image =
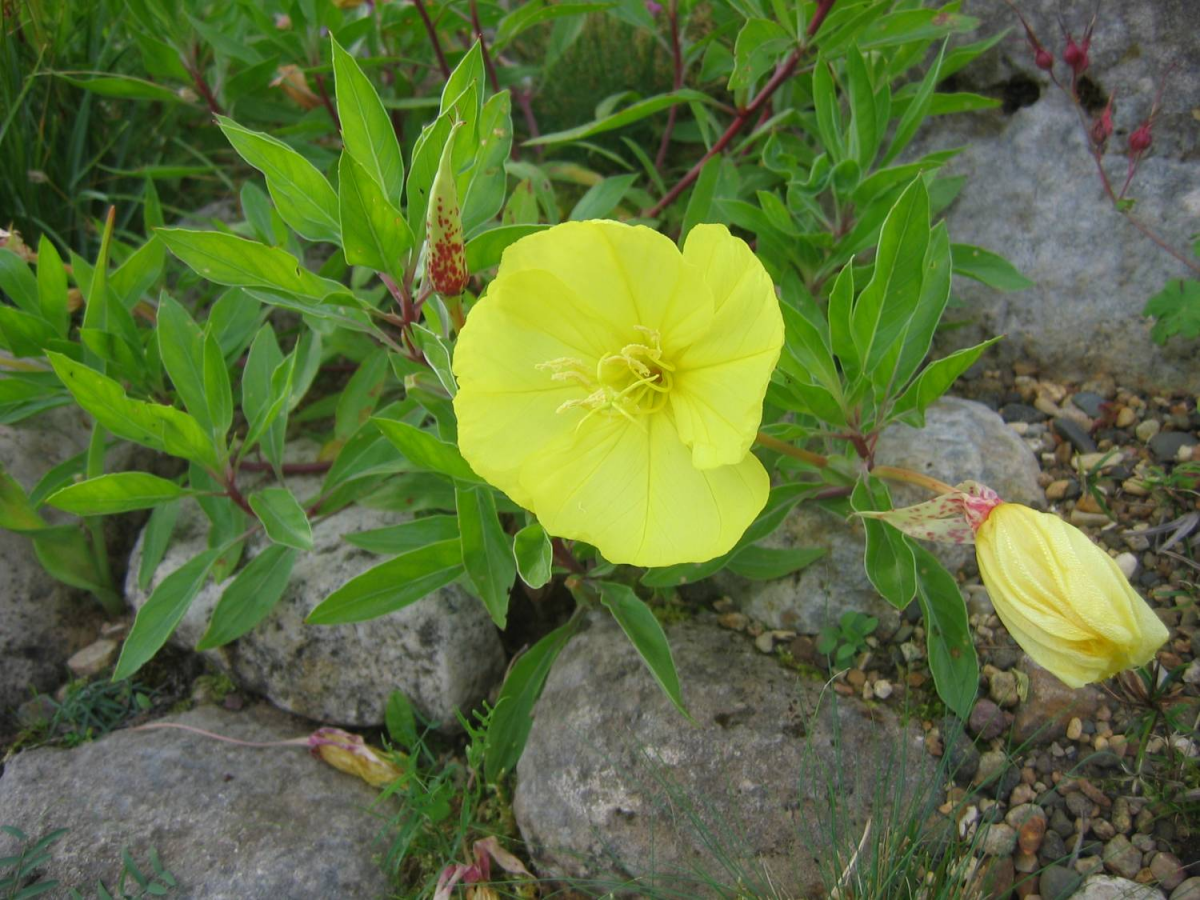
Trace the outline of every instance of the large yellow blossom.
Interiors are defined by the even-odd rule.
[[[460,387],[454,401],[460,450],[475,472],[535,514],[550,534],[592,543],[611,562],[655,567],[711,559],[729,550],[766,503],[769,476],[749,450],[760,422],[762,401],[783,342],[783,326],[772,281],[747,245],[720,226],[693,227],[681,252],[671,240],[648,228],[606,221],[564,223],[520,240],[506,249],[496,278],[469,316],[456,345],[453,366]]]
[[[1002,623],[1031,658],[1073,688],[1105,679],[1125,669],[1146,664],[1168,637],[1168,630],[1129,583],[1113,559],[1076,528],[1056,516],[1013,503],[1003,503],[993,509],[975,534],[976,556],[982,578]]]

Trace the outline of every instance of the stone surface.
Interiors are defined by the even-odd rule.
[[[942,351],[964,346],[999,333],[1008,336],[987,357],[995,362],[1030,359],[1063,379],[1080,380],[1102,371],[1120,377],[1122,383],[1134,387],[1158,386],[1186,390],[1200,378],[1200,360],[1195,341],[1174,340],[1161,348],[1150,339],[1151,322],[1140,314],[1148,298],[1188,271],[1115,211],[1103,194],[1082,128],[1066,99],[1030,64],[1024,70],[1045,88],[1037,102],[1010,114],[998,109],[944,119],[910,150],[909,156],[947,147],[966,148],[942,169],[943,174],[968,177],[946,218],[952,240],[986,247],[1004,255],[1036,285],[1023,291],[1003,293],[964,278],[955,280],[954,293],[963,300],[962,312],[946,317],[964,326],[939,333]],[[1173,128],[1160,118],[1155,147],[1144,159],[1129,194],[1137,199],[1137,215],[1171,243],[1187,252],[1200,204],[1196,162],[1165,153],[1171,132],[1194,144],[1198,130],[1189,112]],[[1117,105],[1118,133],[1110,143],[1106,166],[1119,187],[1126,170],[1124,131],[1149,112],[1154,86],[1148,79],[1122,95]],[[1012,29],[1008,40],[1020,43],[1020,28],[1010,10],[1000,20]],[[1092,16],[1092,7],[1077,5],[1078,19]],[[1169,93],[1181,101],[1185,94],[1176,82]],[[1029,58],[1022,48],[1013,55],[1023,63]],[[1173,0],[1165,5],[1181,7],[1187,0]],[[1047,35],[1055,36],[1058,27],[1047,25]],[[1145,8],[1156,4],[1125,4]]]
[[[677,889],[680,868],[707,870],[717,879],[729,879],[705,838],[739,861],[757,884],[743,883],[742,889],[756,895],[810,896],[822,892],[822,878],[841,868],[861,839],[867,816],[873,816],[874,834],[887,834],[889,809],[897,790],[908,816],[940,801],[929,780],[936,775],[918,728],[904,728],[889,710],[822,693],[820,683],[802,681],[753,649],[750,641],[703,618],[669,627],[668,635],[693,725],[675,711],[619,628],[598,616],[565,648],[549,675],[518,770],[513,812],[542,874],[619,879],[657,876]]]
[[[1091,685],[1076,690],[1067,686],[1049,672],[1032,661],[1028,656],[1024,656],[1019,667],[1028,675],[1028,694],[1015,711],[1013,738],[1019,743],[1033,740],[1042,745],[1065,736],[1067,726],[1071,718],[1077,717],[1085,719],[1093,715],[1099,706],[1101,696]]]
[[[1115,835],[1105,846],[1102,856],[1106,868],[1110,871],[1125,878],[1133,878],[1141,868],[1142,853],[1130,843],[1129,839],[1123,835]]]
[[[1172,891],[1170,896],[1170,900],[1200,900],[1200,876],[1188,878]]]
[[[1164,894],[1155,887],[1138,883],[1125,878],[1094,874],[1086,879],[1080,889],[1072,896],[1071,900],[1163,900]]]
[[[0,807],[5,819],[35,838],[58,827],[70,830],[54,847],[42,876],[92,896],[98,879],[112,889],[120,873],[123,847],[144,867],[152,847],[180,885],[173,897],[213,900],[275,900],[287,897],[388,897],[387,878],[372,860],[380,820],[367,809],[378,793],[355,778],[329,768],[300,747],[252,748],[224,743],[174,729],[141,732],[125,730],[71,750],[41,749],[21,753],[9,761],[0,780]],[[260,703],[237,714],[207,706],[168,720],[242,740],[273,741],[305,736],[312,726]],[[11,837],[0,833],[0,857],[16,851]]]
[[[65,660],[95,638],[103,618],[98,604],[86,593],[65,586],[46,574],[35,557],[31,540],[23,535],[0,529],[0,725],[10,710],[29,698],[33,691],[52,691],[66,676]],[[0,466],[28,492],[47,470],[86,450],[88,438],[86,418],[72,409],[60,408],[13,426],[0,425]],[[43,516],[54,523],[71,521],[51,510]]]
[[[775,546],[822,547],[828,551],[824,557],[795,575],[773,581],[748,581],[724,572],[699,591],[716,591],[733,596],[752,617],[774,628],[788,628],[812,635],[850,609],[876,616],[884,622],[898,622],[896,611],[874,589],[863,570],[864,532],[857,518],[846,521],[815,504],[805,504],[797,508],[766,544]],[[880,435],[876,456],[877,463],[908,468],[953,483],[970,480],[986,483],[1008,500],[1043,507],[1044,495],[1036,480],[1040,470],[1031,451],[994,411],[977,402],[948,396],[929,408],[924,430],[897,424]],[[973,547],[927,544],[953,572],[973,558]],[[930,494],[905,485],[890,485],[896,506],[928,500]]]
[[[502,677],[505,658],[495,628],[481,603],[455,584],[440,590],[403,609],[363,623],[331,626],[305,625],[304,618],[321,600],[352,578],[384,560],[343,541],[342,535],[404,521],[404,515],[351,506],[313,524],[314,550],[299,555],[283,597],[271,613],[248,634],[230,644],[204,653],[243,688],[262,694],[282,708],[321,722],[364,726],[382,723],[387,695],[396,689],[404,692],[423,716],[450,732],[459,729],[453,710],[472,708]],[[196,504],[183,504],[169,550],[156,572],[150,590],[206,546],[207,521]],[[206,630],[209,618],[227,584],[207,583],[196,597],[170,640],[180,647],[194,647]],[[130,577],[126,593],[135,608],[140,608],[148,598]],[[267,543],[260,533],[248,542],[247,559],[262,550]],[[130,564],[131,573],[138,571],[142,542],[140,537]]]
[[[118,648],[118,643],[110,638],[100,638],[76,652],[67,661],[67,666],[73,676],[77,678],[88,678],[98,674],[116,661]]]
[[[1075,872],[1062,865],[1053,864],[1044,868],[1039,876],[1039,891],[1043,900],[1069,900],[1081,883],[1081,877]]]

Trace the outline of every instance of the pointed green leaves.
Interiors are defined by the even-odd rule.
[[[464,482],[481,483],[481,479],[474,473],[453,444],[443,441],[427,432],[403,422],[373,417],[372,421],[403,455],[417,466],[434,471]]]
[[[458,515],[463,564],[473,587],[496,624],[501,630],[505,627],[510,593],[516,573],[512,541],[503,530],[497,514],[493,492],[490,487],[470,488],[458,487],[456,491],[456,506]]]
[[[56,508],[83,516],[116,514],[155,506],[182,497],[186,492],[174,482],[144,472],[125,472],[105,475],[67,486],[54,493],[46,500],[47,504]]]
[[[249,163],[265,175],[268,189],[279,213],[286,223],[305,238],[336,243],[339,239],[339,222],[337,196],[323,175],[299,153],[283,142],[262,133],[250,130],[223,116],[217,116],[218,124],[236,151]]]
[[[270,612],[283,594],[298,555],[297,550],[278,544],[266,548],[254,557],[225,589],[213,613],[206,631],[195,649],[201,651],[216,648],[236,639],[248,632]]]
[[[518,571],[523,581],[532,588],[537,589],[548,583],[552,575],[553,549],[550,539],[541,525],[535,521],[518,531],[514,538],[513,549]]]
[[[390,275],[402,281],[408,252],[414,240],[406,221],[396,206],[389,200],[380,186],[348,152],[343,152],[339,165],[339,211],[344,252],[348,263],[367,267]]]
[[[903,540],[910,546],[915,559],[919,600],[925,620],[929,664],[939,696],[956,715],[965,720],[969,717],[975,698],[979,681],[979,666],[969,627],[965,603],[955,579],[927,549],[902,536]]]
[[[662,627],[648,606],[628,586],[604,581],[600,586],[602,603],[611,613],[629,639],[656,681],[670,700],[685,717],[691,718],[683,704],[678,677],[668,642]]]
[[[866,534],[865,569],[869,579],[879,593],[897,609],[904,609],[911,601],[917,589],[914,556],[910,545],[900,532],[877,519],[863,518],[862,523]],[[868,478],[857,482],[851,496],[851,506],[857,512],[892,509],[891,502],[885,485],[877,480]]]
[[[312,530],[306,512],[289,490],[277,487],[263,489],[249,495],[248,502],[261,522],[268,536],[275,543],[301,550],[311,550],[313,546]]]
[[[404,163],[391,121],[374,88],[352,55],[342,48],[335,38],[331,40],[335,86],[344,150],[379,187],[385,201],[395,207],[400,207],[404,176]],[[344,175],[340,171],[339,182],[343,183]]]

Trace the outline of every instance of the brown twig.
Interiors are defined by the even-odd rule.
[[[412,0],[423,22],[443,75],[447,79],[451,76],[451,71],[443,51],[434,25],[429,16],[423,0]]]
[[[670,0],[668,10],[668,17],[671,36],[673,63],[673,90],[678,91],[683,87],[684,79],[684,71],[678,17],[678,0]],[[655,162],[656,169],[661,171],[664,166],[677,115],[678,105],[674,104],[669,108],[667,121]]]
[[[198,44],[193,47],[193,62],[189,69],[195,87],[204,100],[210,112],[214,115],[223,115],[224,111],[214,95],[204,76],[200,60],[200,49]]]
[[[725,132],[693,167],[671,189],[663,198],[643,213],[645,218],[655,218],[681,195],[699,176],[705,164],[713,157],[724,150],[749,122],[753,119],[772,96],[795,72],[802,56],[810,48],[808,44],[793,50],[782,64],[778,67],[770,80],[745,108],[740,111]],[[821,0],[807,29],[807,36],[811,39],[817,32],[836,0]]]
[[[326,88],[324,78],[321,73],[314,73],[314,78],[317,85],[319,94],[323,104],[328,112],[336,129],[340,135],[341,129],[340,121],[335,107]]]
[[[829,462],[827,457],[795,446],[789,443],[759,432],[755,438],[756,442],[768,449],[800,460],[819,468],[825,468]]]

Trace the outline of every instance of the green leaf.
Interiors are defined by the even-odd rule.
[[[924,410],[944,394],[959,376],[975,363],[986,349],[1002,338],[997,337],[969,348],[965,348],[929,364],[896,401],[890,419],[902,419],[918,427],[924,427]]]
[[[30,502],[22,486],[6,472],[1,462],[0,464],[0,528],[18,532],[39,530],[46,527],[46,523]]]
[[[472,488],[457,487],[456,492],[456,507],[458,516],[463,566],[473,586],[498,628],[503,629],[506,625],[509,596],[516,573],[512,543],[504,531],[497,514],[493,492],[490,487]]]
[[[429,365],[433,370],[440,384],[452,398],[457,394],[457,385],[452,369],[450,348],[441,337],[422,325],[414,325],[411,330],[411,334]]]
[[[420,518],[397,525],[342,535],[346,541],[369,552],[382,555],[401,554],[427,545],[457,538],[459,534],[457,515],[434,515]]]
[[[403,280],[407,255],[413,244],[413,237],[407,223],[397,207],[390,201],[373,178],[349,153],[343,152],[339,164],[339,208],[343,249],[347,262],[353,265],[360,265],[385,273],[398,280]]]
[[[18,256],[6,248],[0,248],[0,288],[16,306],[31,315],[40,315],[39,291],[37,280],[25,262]]]
[[[152,237],[149,241],[141,246],[122,263],[120,267],[110,274],[108,286],[116,302],[126,309],[130,309],[149,292],[160,276],[165,262],[166,252],[162,243]]]
[[[517,568],[522,580],[532,588],[537,589],[548,583],[552,577],[553,549],[550,539],[541,524],[535,521],[518,531],[513,540],[513,550]]]
[[[203,332],[184,308],[165,293],[160,300],[157,321],[157,337],[162,365],[187,409],[205,429],[213,433],[214,427],[209,410],[204,371],[205,360]]]
[[[890,144],[881,164],[886,166],[907,147],[927,117],[936,86],[942,77],[941,72],[946,51],[946,43],[942,44],[937,57],[927,70],[912,100],[902,114],[895,128]]]
[[[290,397],[294,359],[290,357],[286,362],[279,348],[270,323],[262,325],[250,348],[242,375],[242,406],[248,425],[243,450],[250,450],[279,416]]]
[[[274,544],[257,554],[225,589],[213,613],[205,633],[195,648],[200,651],[216,648],[237,639],[247,633],[269,613],[282,596],[298,555],[297,550],[291,547]]]
[[[917,590],[915,564],[911,547],[900,532],[877,519],[861,518],[866,535],[865,568],[867,576],[878,592],[897,609],[904,609],[911,601]],[[857,482],[851,496],[851,506],[855,511],[888,510],[892,508],[886,486],[874,478]]]
[[[39,357],[43,355],[44,348],[48,347],[59,337],[51,324],[39,315],[28,313],[20,309],[0,304],[0,335],[15,357]]]
[[[283,250],[233,235],[214,231],[199,231],[176,228],[160,229],[157,233],[171,251],[198,274],[216,283],[233,286],[265,288],[294,294],[306,299],[321,300],[331,295],[346,292],[344,285],[314,275],[303,268],[295,257]]]
[[[123,646],[113,677],[113,682],[129,678],[151,659],[166,642],[183,617],[192,601],[205,582],[213,566],[221,555],[221,548],[214,548],[201,553],[164,578],[138,612],[131,630]]]
[[[922,179],[918,178],[904,191],[887,216],[880,235],[872,277],[859,295],[852,313],[851,326],[854,343],[863,362],[863,372],[871,373],[902,335],[920,296],[926,250],[929,240],[929,198]]]
[[[502,226],[485,231],[468,240],[466,244],[466,255],[468,271],[475,274],[499,264],[502,253],[509,245],[523,237],[545,229],[550,226],[535,224],[522,224]]]
[[[285,143],[262,133],[250,130],[223,116],[216,116],[218,125],[239,155],[266,177],[267,188],[280,215],[291,228],[309,240],[338,243],[340,234],[337,196],[324,176],[300,154]]]
[[[727,89],[732,92],[750,87],[780,62],[780,58],[794,46],[794,40],[779,24],[768,19],[758,18],[749,18],[744,23],[736,38],[734,51],[735,65],[728,82]]]
[[[641,120],[673,105],[692,102],[711,103],[712,99],[707,94],[689,89],[682,89],[673,92],[654,96],[634,103],[620,111],[572,128],[531,139],[524,142],[524,146],[550,145],[578,140],[626,126]]]
[[[918,596],[925,619],[929,664],[939,696],[954,713],[964,720],[969,717],[976,696],[979,679],[979,665],[971,636],[965,604],[955,579],[929,551],[906,538],[902,538],[911,548],[916,564]]]
[[[648,606],[628,586],[603,581],[600,585],[601,601],[610,611],[663,691],[680,712],[691,721],[691,716],[683,705],[679,681],[668,642],[662,627]]]
[[[1151,331],[1152,339],[1161,346],[1170,338],[1177,335],[1188,340],[1200,337],[1200,281],[1192,279],[1175,279],[1168,282],[1161,291],[1149,298],[1142,312],[1143,316],[1151,316],[1157,319]]]
[[[184,496],[186,492],[175,483],[148,473],[138,472],[127,472],[99,476],[61,489],[47,499],[47,505],[82,516],[115,514],[152,507]]]
[[[335,38],[331,38],[335,91],[340,120],[344,154],[349,154],[381,190],[383,200],[395,209],[400,206],[404,181],[404,165],[397,138],[390,119],[373,86],[352,55],[342,48]],[[344,175],[339,173],[340,189],[344,189]]]
[[[418,734],[414,712],[410,701],[402,692],[394,691],[389,694],[385,708],[385,721],[389,738],[394,742],[406,747],[412,748],[417,742]]]
[[[477,126],[478,135],[468,183],[463,194],[461,211],[464,234],[471,234],[497,216],[503,207],[507,190],[507,178],[505,164],[510,157],[513,132],[511,114],[511,99],[509,91],[502,91],[488,99],[481,112]]]
[[[498,54],[520,34],[526,30],[540,23],[556,18],[582,15],[586,13],[602,11],[618,5],[614,2],[563,2],[550,5],[533,3],[518,5],[500,20],[490,49],[494,55]]]
[[[695,225],[709,222],[709,214],[715,194],[722,163],[722,158],[719,154],[714,156],[703,166],[690,195],[685,211],[679,241],[679,246],[684,246],[687,236]]]
[[[848,151],[851,158],[857,161],[862,170],[869,170],[876,155],[882,135],[878,132],[875,102],[875,91],[867,65],[857,47],[852,45],[846,50],[845,57],[847,91],[851,113]]]
[[[51,527],[32,534],[35,554],[42,567],[53,577],[64,583],[93,593],[107,605],[109,601],[119,606],[121,600],[106,576],[97,570],[93,546],[83,531],[74,526]]]
[[[1033,282],[1021,274],[1012,263],[1000,255],[976,246],[954,243],[951,247],[954,273],[968,277],[1001,291],[1013,291],[1022,290],[1035,286]]]
[[[220,445],[224,445],[226,435],[232,423],[233,415],[233,401],[232,388],[221,347],[214,335],[208,334],[203,342],[203,366],[202,371],[205,393],[207,400],[207,412],[213,431],[214,442]]]
[[[142,549],[137,578],[139,590],[144,591],[148,590],[158,566],[164,557],[169,546],[181,505],[177,500],[159,504],[151,514],[143,531]]]
[[[340,440],[346,441],[367,422],[376,408],[387,383],[389,374],[388,353],[381,348],[373,351],[365,357],[339,395],[335,411],[334,436]]]
[[[20,376],[11,376],[0,380],[0,425],[9,425],[23,420],[46,410],[60,406],[70,402],[70,397],[57,382],[53,384],[48,383],[20,380]]]
[[[458,578],[463,572],[460,541],[453,539],[429,545],[406,553],[373,568],[352,579],[321,602],[305,619],[310,624],[340,624],[370,620],[387,614],[415,602]]]
[[[575,205],[568,216],[569,220],[579,221],[606,217],[621,201],[638,177],[637,173],[604,178],[592,186]]]
[[[437,171],[442,151],[451,132],[453,112],[441,114],[433,123],[424,126],[413,147],[406,185],[407,208],[405,212],[413,239],[414,246],[420,246],[425,236],[425,224],[430,188]]]
[[[555,660],[577,630],[579,620],[573,620],[544,636],[513,663],[494,705],[484,745],[484,770],[488,783],[496,783],[504,773],[513,771],[523,751],[533,724],[532,712]]]
[[[402,454],[415,465],[469,483],[482,483],[481,479],[472,471],[455,446],[409,424],[375,417],[371,420]]]
[[[195,418],[171,407],[130,399],[118,383],[97,372],[58,353],[49,353],[48,357],[56,373],[79,404],[101,425],[116,435],[151,448],[217,469],[221,466],[218,450]]]
[[[728,569],[739,576],[756,580],[772,580],[784,577],[806,567],[826,554],[824,548],[773,548],[751,545],[740,550],[731,557],[727,565]]]
[[[81,89],[103,96],[124,99],[132,99],[171,103],[184,103],[183,98],[174,90],[147,80],[127,75],[103,75],[87,78],[80,78],[58,73],[59,78]]]
[[[313,546],[312,530],[306,512],[290,491],[285,488],[263,488],[249,495],[248,502],[262,523],[269,538],[276,543],[302,550],[311,550]]]
[[[60,255],[49,237],[43,232],[38,245],[37,282],[40,312],[42,317],[51,324],[59,336],[66,337],[69,327],[70,314],[68,310],[68,282],[66,272]]]
[[[842,125],[838,94],[829,62],[823,58],[818,58],[814,65],[813,76],[813,98],[816,111],[817,131],[822,144],[832,163],[836,164],[845,158],[846,152],[843,137],[844,129]]]

